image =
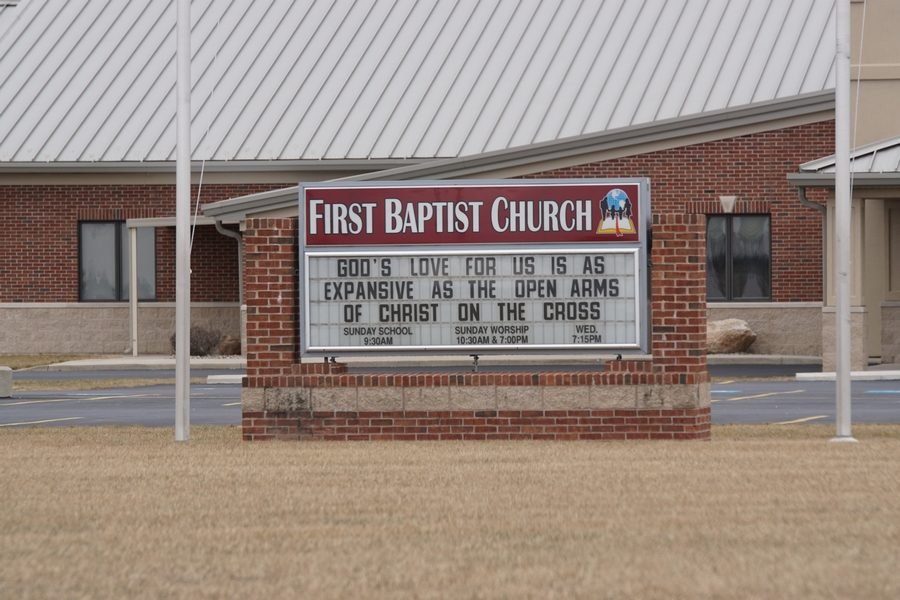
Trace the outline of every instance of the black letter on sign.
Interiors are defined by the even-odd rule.
[[[361,317],[361,304],[345,304],[344,307],[343,314],[344,322],[350,323],[359,321]]]

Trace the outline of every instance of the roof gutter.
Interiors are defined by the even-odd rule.
[[[852,173],[853,188],[869,188],[892,187],[900,186],[900,173],[894,172],[873,173],[869,172]],[[789,174],[787,178],[790,184],[799,187],[818,187],[833,188],[835,184],[835,173],[821,172],[802,172]]]

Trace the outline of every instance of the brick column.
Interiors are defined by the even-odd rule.
[[[706,268],[705,216],[701,214],[676,214],[654,213],[653,218],[651,284],[651,344],[655,372],[677,376],[677,383],[690,384],[708,380],[706,353]]]
[[[245,299],[247,308],[246,339],[247,361],[247,387],[275,387],[287,385],[286,378],[291,372],[292,364],[297,360],[299,348],[298,314],[298,282],[297,277],[298,261],[297,218],[261,218],[247,220],[244,235],[245,261],[244,272]]]

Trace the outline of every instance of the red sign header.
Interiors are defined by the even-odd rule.
[[[386,185],[302,187],[300,202],[305,225],[305,246],[337,246],[431,244],[435,245],[519,243],[639,242],[640,183],[535,184],[484,184]]]

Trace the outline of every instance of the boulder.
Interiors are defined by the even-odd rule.
[[[226,334],[220,341],[217,347],[216,354],[223,356],[239,356],[241,353],[241,341],[237,338]]]
[[[707,353],[712,354],[740,353],[746,352],[757,338],[756,334],[750,329],[746,321],[739,319],[726,319],[715,321],[710,321],[707,325]]]

